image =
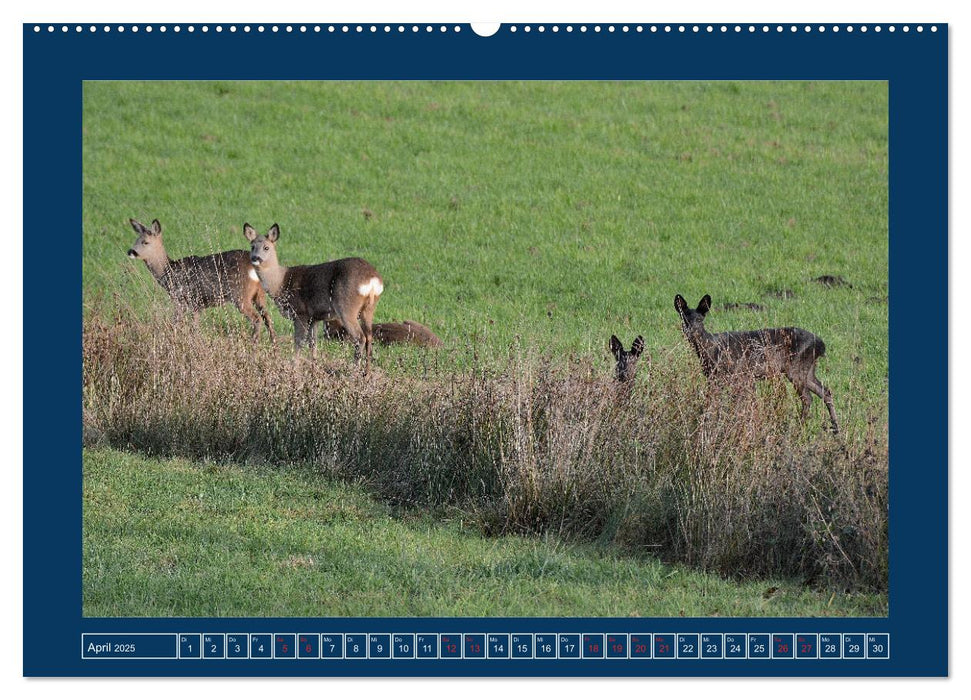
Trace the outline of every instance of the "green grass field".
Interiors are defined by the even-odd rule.
[[[791,440],[806,442],[812,474],[840,482],[826,458],[879,462],[886,449],[888,350],[888,88],[878,82],[85,82],[83,106],[83,272],[86,329],[118,313],[152,324],[171,306],[143,264],[124,257],[135,236],[127,219],[161,220],[168,254],[174,258],[245,247],[243,221],[262,231],[279,222],[281,263],[305,265],[357,254],[373,262],[386,280],[375,321],[412,319],[429,325],[446,344],[435,354],[402,347],[380,349],[375,372],[409,381],[457,376],[472,366],[508,374],[512,362],[529,378],[543,362],[564,368],[585,363],[605,379],[613,372],[606,340],[643,335],[658,372],[642,372],[640,401],[686,406],[690,390],[653,389],[679,372],[692,387],[701,371],[681,332],[672,299],[679,292],[693,305],[707,292],[714,297],[709,331],[795,325],[811,330],[827,342],[817,375],[832,389],[849,449],[814,445],[826,412],[816,400],[809,428],[755,446],[760,455],[784,454]],[[618,550],[550,536],[487,538],[450,517],[447,503],[390,512],[349,484],[289,470],[276,447],[264,467],[230,455],[233,464],[143,458],[101,447],[85,452],[85,615],[488,614],[500,591],[511,615],[771,615],[886,614],[886,593],[855,597],[809,590],[796,581],[731,583]],[[136,437],[149,423],[144,395],[114,432],[98,427],[112,447],[151,453]],[[645,424],[631,433],[638,483],[656,495],[653,428]],[[247,322],[233,309],[205,311],[202,337],[245,341]],[[264,363],[291,362],[292,325],[272,309],[280,341],[244,351]],[[86,415],[117,415],[113,379],[86,394]],[[351,367],[347,346],[326,346],[319,362]],[[869,500],[874,492],[866,475],[844,489]],[[165,451],[195,458],[213,450],[189,446]],[[827,287],[813,280],[827,274],[845,283]],[[624,480],[623,465],[613,468],[611,489]],[[796,414],[796,400],[789,388],[784,413]],[[366,472],[367,461],[347,467],[348,475]],[[847,496],[856,518],[868,513]],[[786,594],[762,599],[770,585]],[[709,466],[723,468],[716,448]],[[191,427],[199,418],[174,416]],[[293,397],[275,396],[277,408]]]
[[[599,617],[676,616],[872,616],[885,614],[883,595],[815,593],[786,581],[734,583],[681,567],[667,567],[653,560],[624,557],[591,546],[567,545],[551,539],[513,537],[483,538],[464,529],[459,512],[446,522],[414,514],[403,516],[369,499],[359,488],[334,483],[306,471],[140,458],[123,452],[100,449],[85,451],[84,613],[89,616],[496,616],[594,616]]]
[[[280,259],[285,264],[314,263],[357,254],[375,263],[387,283],[375,319],[424,321],[454,348],[476,337],[485,351],[501,351],[517,338],[548,353],[578,352],[603,357],[611,332],[629,343],[640,332],[651,351],[672,348],[688,353],[672,301],[677,292],[693,303],[709,292],[716,305],[708,323],[713,331],[796,324],[822,336],[830,350],[820,373],[839,395],[862,388],[874,398],[886,389],[888,294],[887,85],[875,82],[692,83],[450,83],[89,82],[84,87],[84,275],[86,296],[115,293],[136,306],[164,296],[142,265],[123,257],[134,238],[127,218],[160,219],[171,257],[245,247],[244,220],[264,231],[274,222],[281,224]],[[842,276],[852,287],[824,288],[810,280],[823,275]],[[765,311],[718,310],[725,303],[760,303]]]

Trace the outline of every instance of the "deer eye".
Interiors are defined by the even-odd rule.
[[[263,249],[264,251],[268,251],[269,250],[268,246],[264,246]]]

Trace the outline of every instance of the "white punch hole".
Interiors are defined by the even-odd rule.
[[[502,23],[472,23],[471,28],[475,34],[481,37],[490,37],[497,33]]]

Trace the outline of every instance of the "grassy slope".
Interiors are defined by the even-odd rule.
[[[137,305],[160,295],[145,270],[122,257],[133,238],[126,218],[161,219],[173,257],[245,246],[240,230],[244,219],[264,231],[274,221],[282,225],[281,259],[292,264],[360,254],[375,263],[388,282],[376,319],[411,318],[429,323],[454,349],[476,334],[486,352],[500,351],[519,335],[526,345],[557,353],[572,351],[602,356],[608,335],[645,335],[649,349],[688,353],[671,300],[678,291],[694,303],[706,292],[715,298],[711,330],[778,325],[801,325],[823,336],[830,350],[820,373],[840,396],[881,400],[887,377],[887,91],[885,83],[832,82],[746,83],[288,83],[86,83],[84,105],[84,271],[86,297],[116,293]],[[823,274],[842,276],[854,286],[827,290],[809,280]],[[726,302],[757,302],[765,312],[717,310]],[[787,300],[772,295],[786,289],[795,294]]]
[[[485,539],[465,531],[458,520],[444,524],[429,517],[398,517],[353,486],[334,484],[304,469],[282,470],[169,460],[160,461],[98,448],[84,452],[84,615],[89,616],[444,616],[797,616],[886,614],[886,596],[817,594],[784,582],[734,583],[678,567],[617,556],[592,547],[513,537]],[[770,586],[780,589],[765,598]]]

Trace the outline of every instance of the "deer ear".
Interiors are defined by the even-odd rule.
[[[706,294],[700,301],[698,306],[697,311],[703,315],[706,315],[710,311],[711,305],[711,299],[710,295]]]
[[[683,297],[679,293],[674,300],[674,304],[675,308],[679,313],[683,315],[687,308],[687,303]]]
[[[255,239],[258,234],[256,230],[248,223],[244,223],[243,228],[243,233],[246,239],[251,242]]]
[[[635,340],[632,346],[631,352],[636,356],[640,356],[644,349],[644,341],[643,337],[639,335]]]
[[[161,225],[158,219],[154,219],[152,223],[152,227],[151,232],[154,235],[161,235],[162,231]]]
[[[140,222],[130,217],[130,223],[132,227],[136,232],[140,234],[149,233],[149,230]]]
[[[620,354],[623,350],[623,346],[620,340],[613,334],[610,339],[610,349],[615,358],[619,360]]]
[[[280,235],[280,230],[278,224],[274,223],[269,230],[267,235],[267,239],[271,242],[276,242]]]

